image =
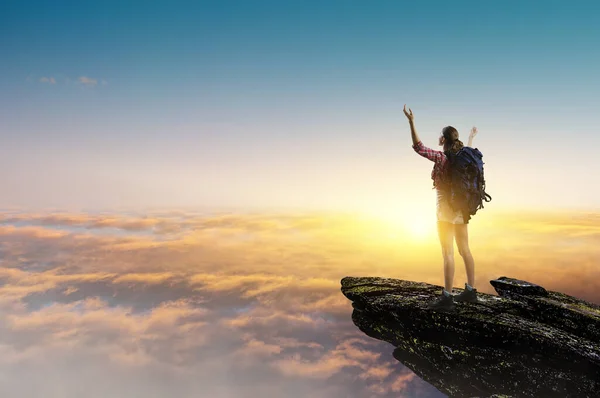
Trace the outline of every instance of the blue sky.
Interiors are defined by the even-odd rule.
[[[442,126],[455,125],[465,139],[474,124],[480,129],[474,145],[483,150],[489,190],[499,207],[593,208],[598,201],[600,189],[588,184],[600,168],[592,158],[598,145],[597,122],[600,58],[596,43],[600,34],[600,9],[593,1],[493,2],[308,1],[143,2],[13,2],[4,6],[1,13],[0,70],[0,137],[3,141],[0,180],[9,192],[0,200],[2,206],[55,207],[176,206],[247,206],[342,209],[373,209],[434,203],[429,176],[431,164],[412,153],[408,127],[401,108],[405,102],[413,109],[421,139],[432,147]]]

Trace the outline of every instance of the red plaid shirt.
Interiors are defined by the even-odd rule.
[[[431,175],[433,182],[434,188],[442,189],[442,178],[447,162],[447,157],[442,151],[434,150],[425,146],[421,141],[420,141],[413,145],[413,149],[420,155],[434,162],[434,166]]]

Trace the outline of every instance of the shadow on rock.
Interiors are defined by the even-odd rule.
[[[600,397],[600,307],[558,292],[546,291],[543,287],[523,281],[504,277],[491,281],[499,296],[478,293],[479,303],[457,303],[455,309],[449,312],[440,312],[427,308],[427,304],[441,293],[441,286],[409,281],[370,277],[346,277],[341,280],[343,294],[353,302],[352,320],[358,328],[370,337],[388,342],[395,346],[394,357],[431,385],[451,397]]]

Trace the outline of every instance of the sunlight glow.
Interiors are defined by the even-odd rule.
[[[369,216],[376,220],[381,229],[379,234],[380,238],[384,238],[397,239],[397,238],[408,239],[415,241],[427,241],[436,237],[436,222],[435,215],[430,211],[425,211],[418,208],[408,210],[404,209],[385,210],[385,209],[368,211]]]

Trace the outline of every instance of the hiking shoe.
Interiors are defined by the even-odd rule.
[[[473,290],[468,289],[466,283],[464,291],[459,294],[454,296],[454,300],[458,302],[468,302],[473,303],[478,302],[477,295],[477,290],[473,288]]]
[[[454,297],[451,295],[446,295],[442,291],[442,295],[430,303],[428,304],[428,308],[433,309],[444,310],[448,310],[454,308]]]

